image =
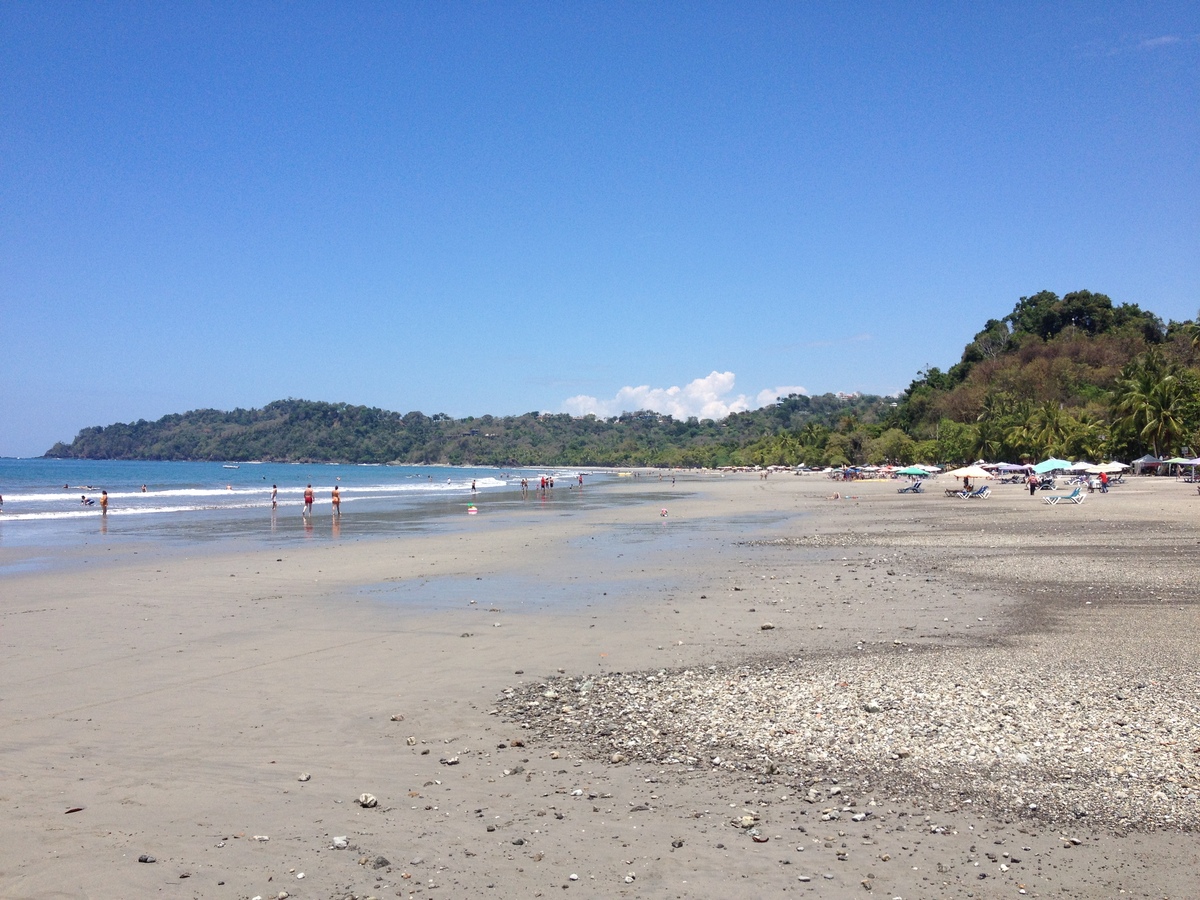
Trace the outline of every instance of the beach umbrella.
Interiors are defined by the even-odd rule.
[[[950,477],[957,478],[993,478],[993,474],[975,464],[963,467],[949,471],[944,474]]]
[[[1058,470],[1065,470],[1071,467],[1071,461],[1059,459],[1052,457],[1037,464],[1033,467],[1036,474],[1043,474]]]
[[[1116,461],[1101,464],[1098,468],[1110,474],[1122,472],[1130,467],[1129,465]]]
[[[1068,471],[1077,472],[1085,472],[1095,465],[1089,461],[1081,460],[1076,462],[1068,468]]]
[[[917,466],[910,466],[908,467],[897,470],[894,474],[904,476],[926,476],[931,474],[922,468]]]

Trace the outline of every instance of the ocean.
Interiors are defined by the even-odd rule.
[[[530,478],[530,499],[542,474],[555,477],[554,502],[581,501],[585,492],[577,490],[579,470],[549,470],[368,465],[77,460],[0,458],[0,546],[66,546],[101,534],[110,539],[188,541],[240,538],[332,537],[384,535],[426,527],[430,519],[467,514],[469,504],[482,511],[515,502],[529,503],[520,493],[520,479]],[[311,483],[316,500],[311,520],[301,517],[304,489]],[[336,485],[342,498],[340,522],[332,521],[331,491]],[[607,474],[587,472],[585,484],[606,480]],[[100,513],[101,490],[108,492],[108,514]],[[271,509],[271,486],[278,485],[277,509]]]

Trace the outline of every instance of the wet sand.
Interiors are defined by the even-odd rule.
[[[547,896],[707,897],[791,895],[821,897],[1193,896],[1200,846],[1194,832],[1147,821],[1130,825],[1001,808],[984,796],[951,795],[802,764],[777,770],[668,763],[631,749],[614,763],[612,744],[525,716],[513,698],[538,697],[563,678],[769,665],[772,660],[876,657],[883,672],[895,658],[939,652],[1078,660],[1101,667],[1166,666],[1191,679],[1180,708],[1197,704],[1195,555],[1200,546],[1200,499],[1189,485],[1140,478],[1077,506],[1050,508],[1017,486],[998,486],[985,502],[897,494],[895,482],[842,486],[814,477],[681,477],[674,487],[651,477],[615,484],[620,504],[527,515],[487,507],[451,532],[239,551],[88,548],[86,568],[11,573],[0,580],[0,895],[19,897],[191,896],[204,898]],[[1172,803],[1194,813],[1200,749],[1181,746]],[[371,809],[354,802],[366,791],[378,800]],[[1070,687],[1086,700],[1088,679]]]

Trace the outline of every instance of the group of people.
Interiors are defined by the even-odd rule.
[[[1103,471],[1087,480],[1087,486],[1089,491],[1093,491],[1098,489],[1101,493],[1108,493],[1109,477],[1108,473]],[[1042,485],[1041,477],[1031,471],[1026,480],[1031,498]],[[1052,480],[1049,485],[1053,486]]]
[[[106,514],[108,510],[108,495],[106,490],[102,490],[99,502],[101,514]],[[96,500],[84,494],[81,497],[81,505],[90,507],[96,505]]]
[[[304,488],[302,518],[311,518],[314,499],[314,493],[311,483]],[[339,487],[335,485],[332,489],[331,494],[332,514],[336,517],[340,517],[340,504],[341,500]],[[277,485],[272,485],[271,503],[273,512],[277,507]]]

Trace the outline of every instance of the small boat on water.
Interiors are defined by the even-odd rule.
[[[224,464],[222,468],[229,469],[238,469],[241,467],[237,464]]]

